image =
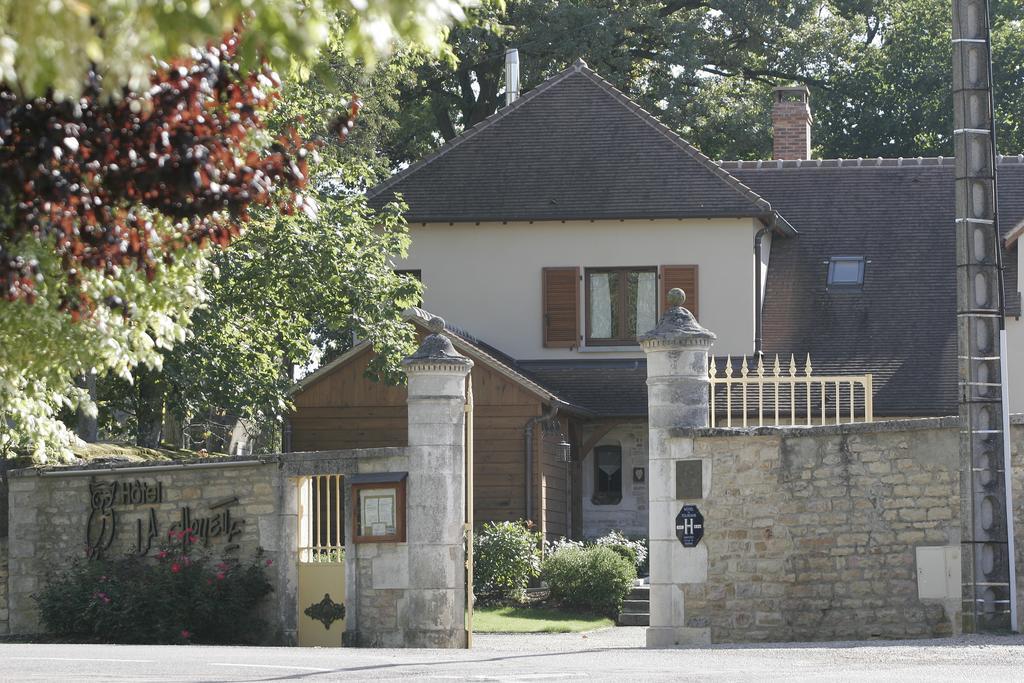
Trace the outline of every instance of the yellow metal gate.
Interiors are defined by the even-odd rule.
[[[339,475],[316,475],[298,480],[299,521],[298,590],[298,645],[305,646],[341,647],[345,625],[344,516],[343,493],[343,477]]]

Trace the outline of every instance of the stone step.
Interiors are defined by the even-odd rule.
[[[626,599],[631,600],[649,600],[650,590],[649,586],[637,586],[632,588]]]
[[[619,626],[649,626],[649,614],[643,614],[621,613],[616,621]]]
[[[625,613],[640,614],[649,614],[649,600],[638,600],[628,599],[623,602],[623,604],[621,612]]]

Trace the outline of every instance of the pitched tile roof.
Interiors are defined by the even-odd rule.
[[[879,415],[953,415],[957,410],[955,283],[954,180],[952,159],[893,160],[861,161],[725,162],[721,165],[764,196],[801,227],[798,239],[773,241],[764,302],[764,352],[810,354],[818,373],[873,373],[875,380],[875,412]],[[1004,236],[1024,218],[1024,158],[1004,157],[1000,164],[1000,224]],[[863,256],[867,259],[862,292],[827,291],[827,260],[833,256]],[[1007,313],[1020,315],[1015,254],[1004,255]]]
[[[421,160],[368,192],[371,205],[381,206],[400,193],[409,206],[406,216],[410,223],[542,220],[772,216],[772,206],[638,106],[580,61]]]
[[[597,417],[647,417],[646,359],[595,359],[591,360],[546,360],[516,361],[516,368],[567,402],[584,408]]]

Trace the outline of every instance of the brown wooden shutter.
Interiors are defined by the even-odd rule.
[[[663,314],[666,308],[667,294],[671,288],[682,288],[686,294],[686,301],[684,305],[695,317],[699,318],[699,306],[698,265],[667,265],[660,268],[661,273],[660,302],[659,310]]]
[[[543,268],[543,338],[545,347],[576,347],[579,342],[579,315],[578,310],[580,271],[578,267]]]

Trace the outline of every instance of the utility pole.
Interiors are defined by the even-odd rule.
[[[1005,344],[1001,247],[999,235],[996,176],[997,171],[992,84],[989,1],[985,0],[953,0],[953,71],[956,216],[958,346],[961,426],[960,461],[963,630],[968,633],[1006,632],[1012,630],[1015,582],[1012,553],[1012,515],[1009,510],[1008,439],[1003,372]]]

